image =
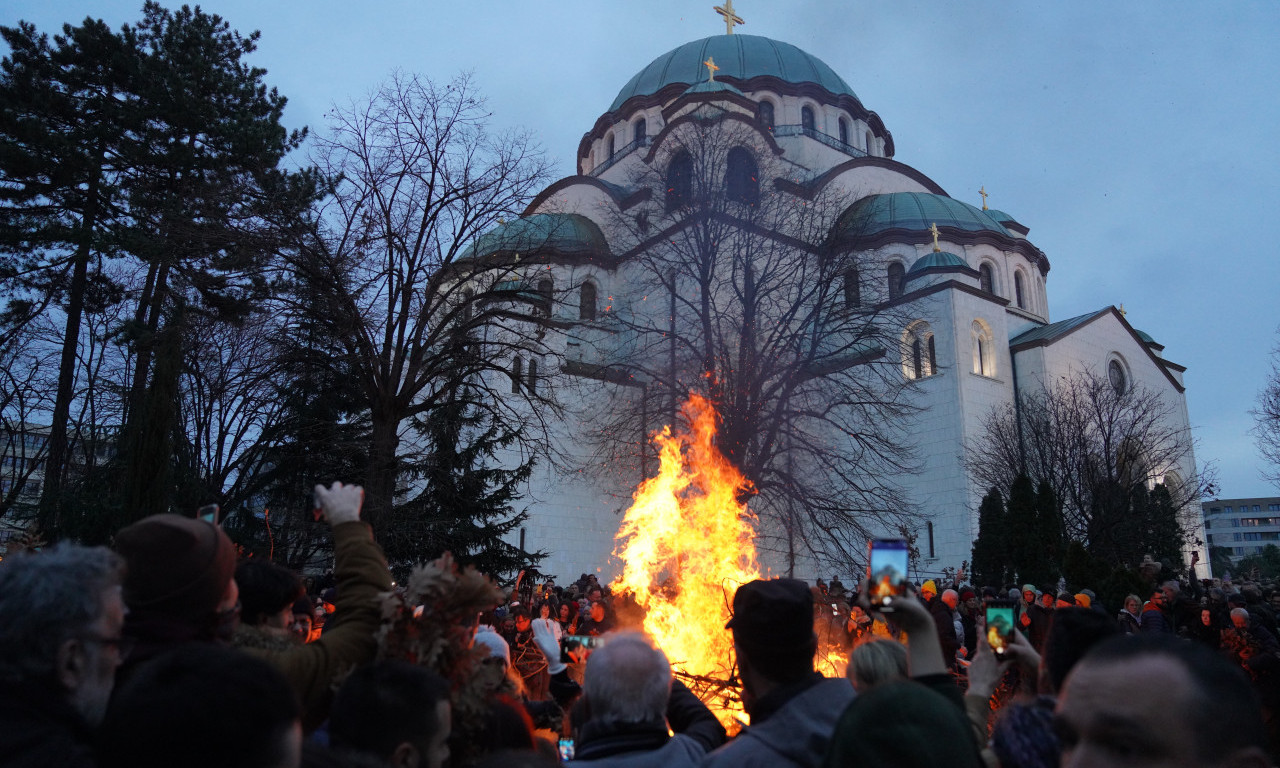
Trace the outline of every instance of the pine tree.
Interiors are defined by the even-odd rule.
[[[1037,517],[1035,488],[1031,479],[1026,474],[1020,474],[1010,487],[1006,510],[1006,515],[1008,567],[1017,574],[1018,580],[1024,582],[1041,583],[1047,575],[1043,560],[1045,554],[1041,549],[1036,539]]]
[[[974,583],[983,586],[1003,587],[1012,575],[1009,564],[1007,535],[1008,531],[1003,498],[999,489],[993,486],[983,499],[979,509],[979,524],[978,537],[974,542],[972,552],[972,576]]]
[[[1044,565],[1043,572],[1035,574],[1041,581],[1055,581],[1061,572],[1064,552],[1062,516],[1057,498],[1048,482],[1041,481],[1036,494],[1035,521],[1033,540],[1038,544]]]
[[[431,451],[421,460],[405,462],[403,477],[421,483],[423,489],[409,500],[393,507],[378,536],[396,575],[405,575],[413,564],[433,559],[448,551],[460,565],[471,565],[496,578],[512,575],[539,562],[546,554],[541,552],[530,553],[504,540],[528,519],[528,510],[514,508],[535,465],[531,457],[511,469],[502,468],[495,460],[497,454],[519,443],[520,432],[488,419],[469,402],[470,390],[463,386],[456,395],[441,403],[417,424]]]

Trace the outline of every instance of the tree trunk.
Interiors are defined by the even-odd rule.
[[[398,432],[400,420],[388,414],[375,412],[372,422],[371,441],[367,472],[364,481],[365,494],[362,518],[373,527],[375,534],[379,533],[387,512],[391,510],[394,503],[397,477],[397,455],[399,439]]]

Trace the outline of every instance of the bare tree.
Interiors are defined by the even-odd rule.
[[[1195,469],[1192,436],[1167,397],[1161,393],[1132,382],[1118,387],[1108,379],[1092,371],[1080,371],[1019,395],[1017,402],[995,408],[986,418],[981,436],[966,445],[966,466],[982,487],[1009,488],[1021,472],[1037,483],[1047,482],[1060,504],[1066,539],[1079,541],[1096,554],[1124,548],[1117,538],[1125,534],[1134,489],[1163,485],[1168,494],[1168,506],[1180,513],[1177,523],[1184,538],[1193,533],[1191,509],[1212,488],[1212,471]]]
[[[847,564],[863,551],[868,535],[901,528],[911,516],[897,481],[913,467],[904,427],[908,412],[898,346],[904,318],[872,276],[884,268],[832,235],[836,221],[852,200],[837,189],[812,185],[779,157],[756,126],[735,118],[703,120],[695,116],[668,124],[669,135],[636,174],[631,186],[650,192],[647,205],[618,214],[614,225],[635,243],[625,266],[643,301],[617,310],[615,321],[635,343],[608,363],[643,385],[600,429],[601,447],[612,455],[636,449],[616,435],[641,433],[634,421],[656,414],[675,419],[677,403],[691,391],[708,395],[721,415],[718,446],[754,485],[752,508],[761,518],[760,546],[779,550],[793,567],[797,556],[812,556],[829,563]]]
[[[377,528],[395,501],[402,452],[416,447],[401,445],[412,420],[462,388],[477,393],[469,405],[503,423],[518,422],[537,412],[520,406],[531,398],[546,403],[546,389],[523,388],[518,399],[500,396],[508,375],[502,366],[513,348],[539,349],[544,335],[534,328],[539,301],[527,301],[533,289],[517,282],[513,261],[471,258],[470,244],[505,217],[515,218],[548,177],[548,166],[538,145],[524,132],[491,133],[485,104],[466,75],[442,85],[412,75],[396,74],[364,103],[332,111],[330,132],[318,140],[314,159],[334,184],[320,212],[316,237],[306,244],[294,265],[307,306],[297,308],[318,318],[328,336],[339,341],[333,364],[353,380],[372,426],[365,482],[367,519]]]
[[[1261,454],[1270,466],[1265,473],[1266,479],[1280,486],[1280,345],[1272,353],[1270,370],[1266,384],[1258,396],[1256,407],[1252,412],[1255,419],[1254,436]]]

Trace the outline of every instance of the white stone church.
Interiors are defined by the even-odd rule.
[[[569,580],[584,572],[600,572],[603,581],[618,571],[611,554],[621,513],[651,462],[613,466],[578,439],[639,384],[608,374],[610,364],[641,354],[620,316],[648,312],[659,322],[671,312],[664,297],[642,295],[633,265],[645,252],[646,211],[659,212],[697,170],[672,149],[689,121],[732,121],[742,144],[731,152],[723,183],[747,185],[745,195],[838,192],[843,207],[827,214],[830,232],[857,223],[854,245],[861,267],[843,287],[844,301],[875,303],[895,324],[896,347],[885,350],[917,411],[905,436],[916,453],[919,473],[899,479],[913,510],[923,578],[968,560],[977,530],[977,506],[985,490],[969,478],[962,463],[964,441],[974,439],[991,408],[1012,402],[1018,390],[1086,368],[1104,374],[1120,387],[1133,381],[1173,397],[1179,426],[1189,429],[1181,366],[1162,357],[1162,347],[1113,307],[1054,321],[1046,288],[1051,263],[1013,214],[957,201],[924,173],[894,160],[894,139],[877,114],[865,108],[850,86],[820,59],[789,44],[757,36],[728,33],[690,42],[653,59],[626,84],[579,143],[576,174],[546,187],[522,216],[480,239],[479,256],[521,249],[522,278],[547,295],[556,329],[545,344],[550,353],[509,361],[514,386],[556,386],[577,405],[553,430],[560,451],[577,466],[539,464],[526,499],[531,515],[518,543],[550,553],[540,570]],[[775,552],[764,552],[764,563],[776,575],[791,570],[800,578],[852,577],[806,558],[787,563]],[[646,173],[666,181],[666,189],[642,188]],[[1187,466],[1166,468],[1187,478],[1196,474],[1192,458]],[[662,414],[647,414],[646,431],[661,426]]]

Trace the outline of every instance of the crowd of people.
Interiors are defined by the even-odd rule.
[[[384,557],[360,515],[362,489],[337,483],[315,493],[334,540],[333,584],[317,585],[269,561],[241,558],[223,531],[208,521],[174,515],[151,516],[118,532],[110,549],[65,543],[0,562],[0,766],[290,768],[493,766],[913,766],[1199,765],[1268,766],[1277,754],[1276,615],[1280,594],[1251,585],[1165,581],[1110,613],[1089,589],[983,587],[927,581],[876,606],[838,582],[760,579],[736,588],[729,624],[745,721],[733,736],[678,676],[661,648],[639,631],[635,605],[588,573],[563,586],[528,572],[488,610],[447,630],[465,645],[467,665],[440,651],[399,659],[386,651],[387,596],[395,590]],[[994,649],[983,606],[1004,605],[1014,629]],[[817,664],[820,647],[833,645],[849,657],[846,676],[825,676]],[[480,700],[457,692],[483,676]]]

